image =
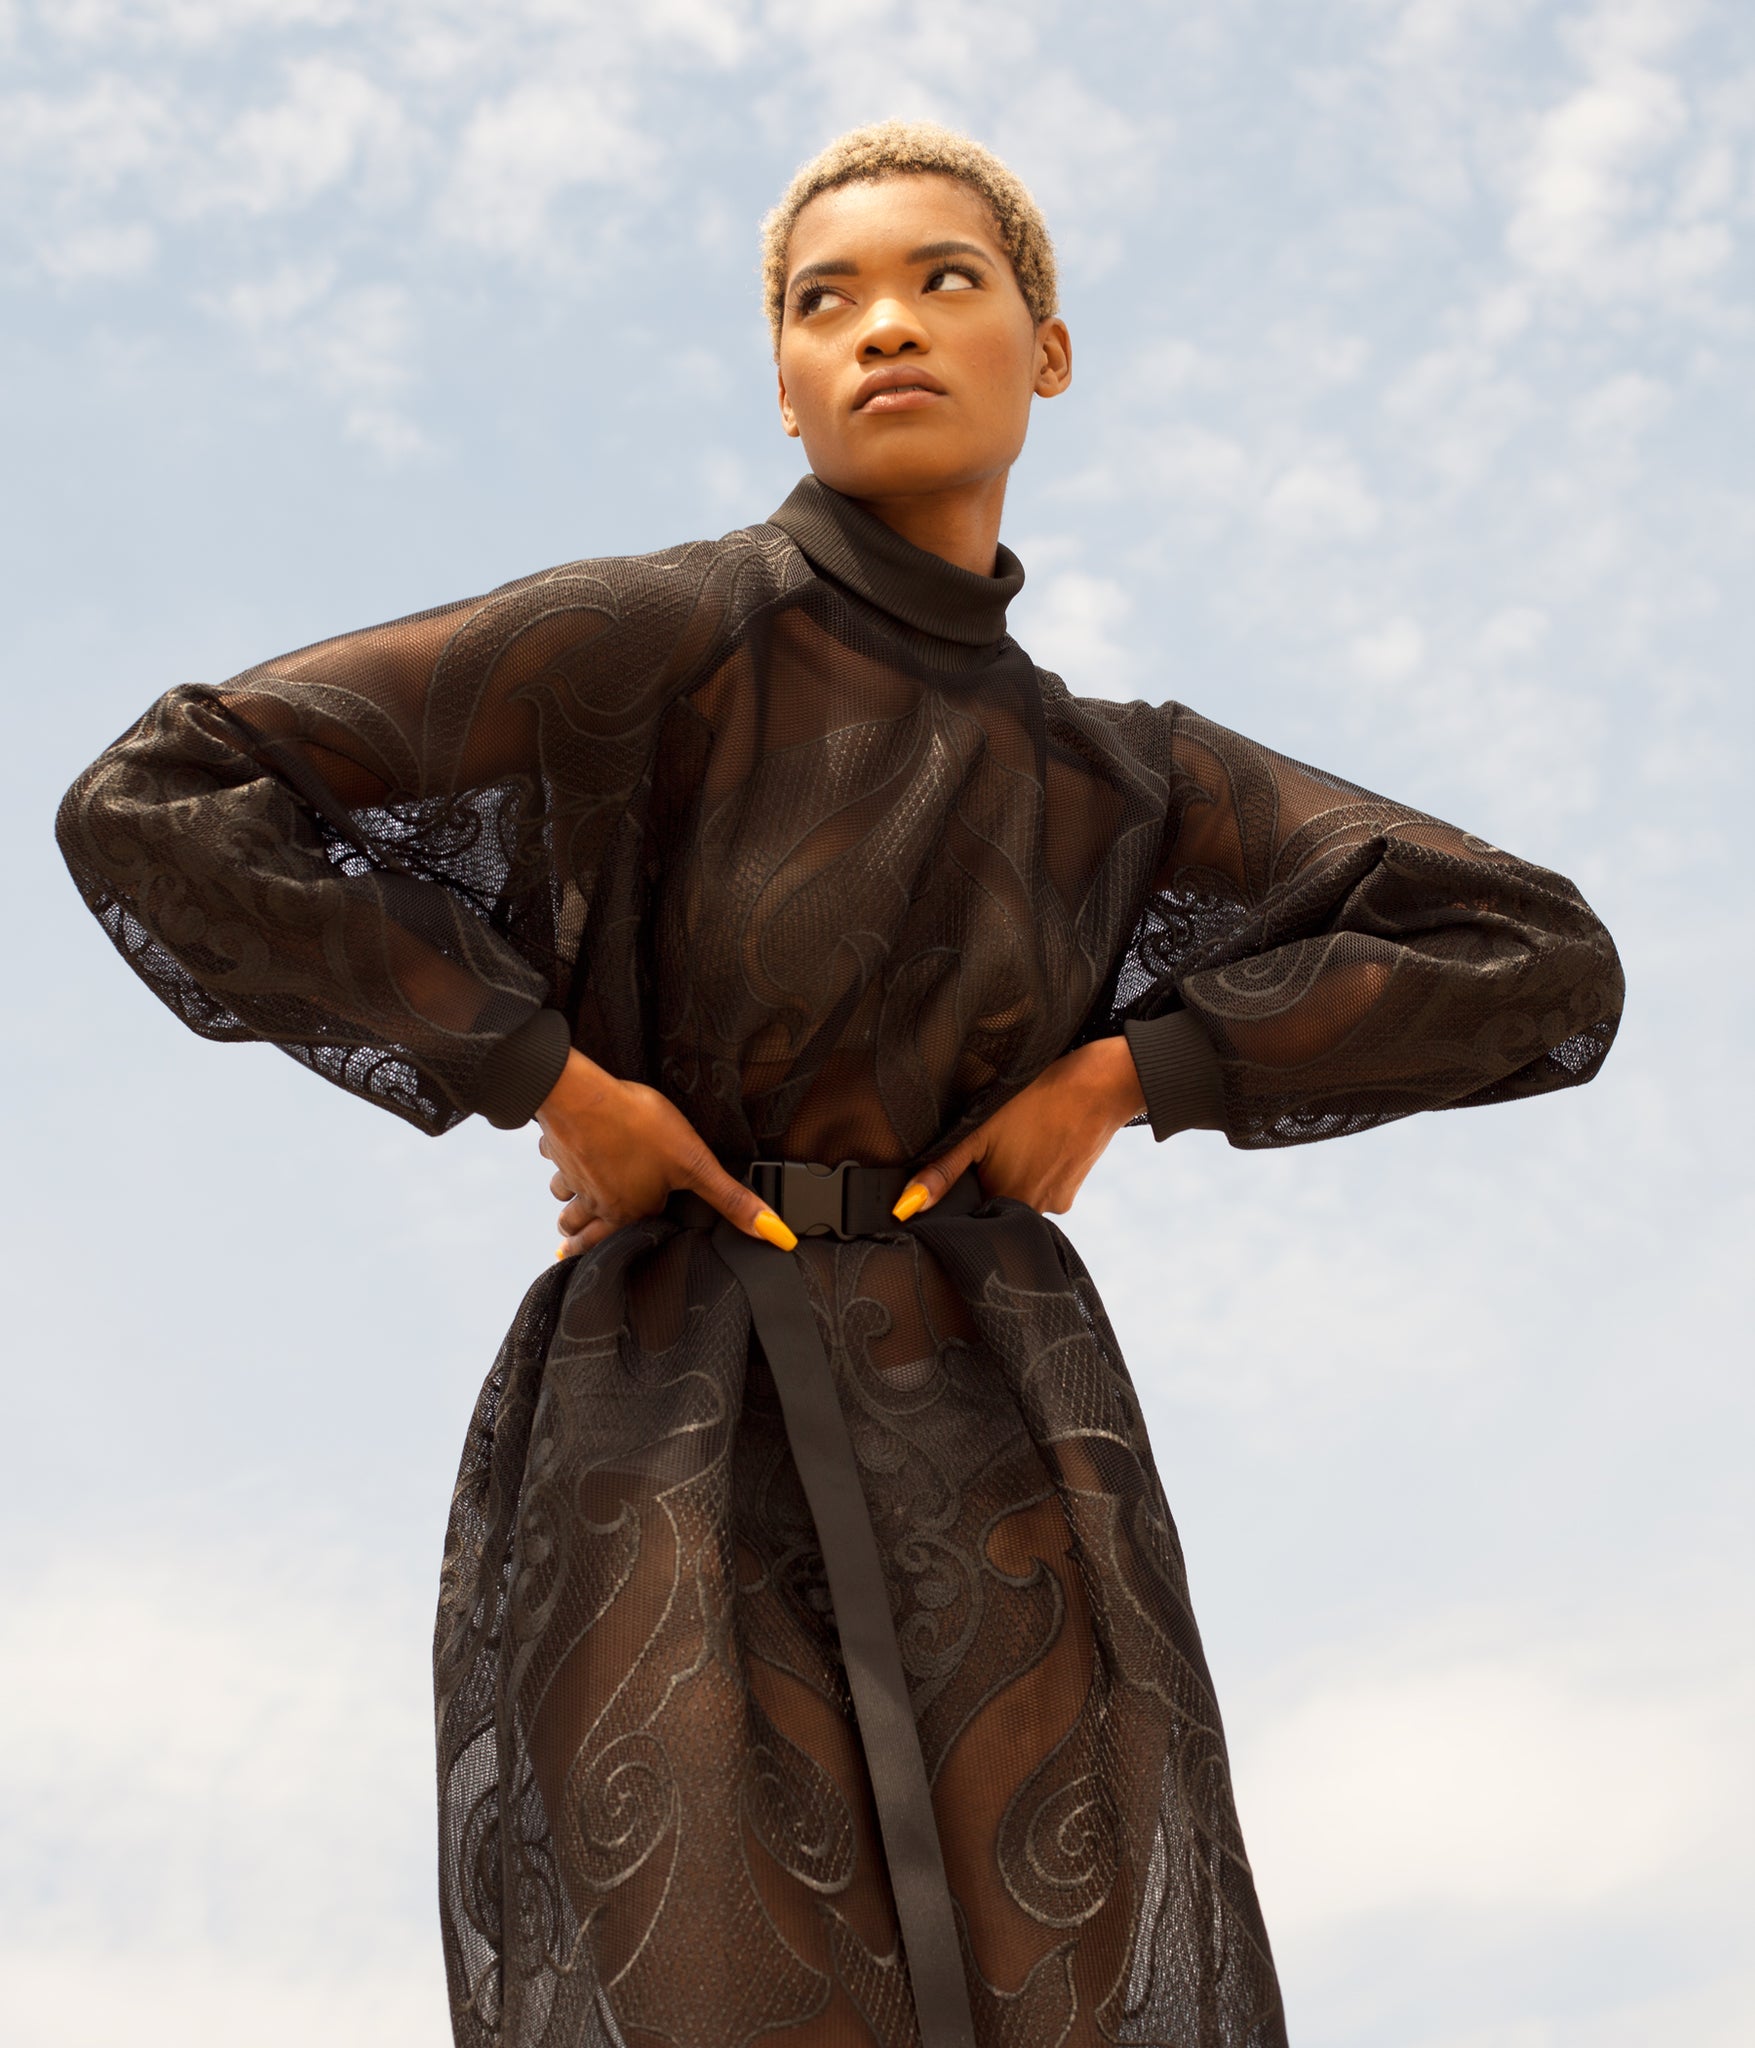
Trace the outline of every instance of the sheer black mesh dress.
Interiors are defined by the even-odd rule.
[[[323,1075],[437,1134],[471,1113],[524,1122],[575,1044],[613,1072],[664,1089],[735,1172],[756,1158],[908,1164],[929,1159],[1081,1039],[1127,1030],[1158,1135],[1203,1122],[1252,1147],[1342,1135],[1421,1109],[1501,1101],[1587,1080],[1613,1037],[1622,984],[1611,941],[1571,884],[1429,817],[1272,753],[1179,707],[1075,698],[1004,635],[1016,561],[983,579],[926,556],[810,478],[768,524],[642,558],[582,562],[163,697],[67,794],[58,830],[81,890],[131,964],[201,1034],[275,1041]],[[455,1492],[436,1635],[443,1937],[459,2048],[904,2048],[920,2036],[821,1555],[747,1300],[707,1235],[657,1216],[536,1279],[481,1394]],[[1023,1204],[996,1200],[846,1241],[805,1238],[797,1254],[851,1433],[907,1674],[980,2048],[1274,2048],[1285,2030],[1180,1555],[1129,1377],[1094,1287],[1066,1236]]]

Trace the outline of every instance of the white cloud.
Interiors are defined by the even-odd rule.
[[[940,118],[964,126],[1038,63],[1037,22],[1055,11],[1038,0],[903,0],[886,14],[878,34],[833,0],[767,0],[762,10],[763,48],[769,53],[784,51],[790,63],[770,80],[760,106],[763,116],[796,137],[800,155],[821,147],[841,128],[881,118]],[[800,122],[798,92],[805,93],[806,119]]]
[[[1399,616],[1355,637],[1351,649],[1354,670],[1367,681],[1377,685],[1394,685],[1404,682],[1418,671],[1426,653],[1425,637],[1416,622]]]
[[[1145,484],[1175,499],[1190,500],[1201,506],[1237,506],[1246,495],[1250,466],[1245,450],[1234,440],[1194,424],[1180,422],[1148,438],[1140,454],[1140,474]]]
[[[362,394],[383,398],[399,390],[410,380],[409,357],[416,325],[412,295],[398,283],[361,284],[340,295],[308,339],[321,381],[339,396]]]
[[[1672,52],[1701,22],[1701,0],[1596,0],[1596,4],[1562,22],[1561,34],[1583,62],[1598,69],[1638,63]]]
[[[3,1897],[7,1947],[68,1962],[79,1982],[79,1958],[139,1958],[153,1977],[195,1984],[210,1973],[221,2005],[238,1977],[277,1980],[298,2000],[334,1976],[365,1975],[428,1946],[423,1879],[429,1860],[432,1739],[420,1619],[385,1606],[364,1559],[323,1554],[305,1543],[297,1577],[266,1559],[147,1548],[67,1559],[28,1587],[13,1585],[0,1624],[5,1669],[31,1674],[0,1701],[0,1798],[8,1817]],[[173,2040],[174,2007],[152,2021],[154,2039]]]
[[[1286,339],[1286,344],[1301,358],[1304,373],[1315,388],[1346,385],[1355,381],[1363,372],[1369,356],[1369,344],[1358,334],[1340,335],[1318,331],[1294,331]]]
[[[651,172],[660,154],[656,139],[642,132],[602,86],[593,83],[534,82],[476,110],[462,133],[457,167],[437,211],[446,232],[501,254],[538,251],[548,226],[548,207],[562,192],[580,184],[631,184]]]
[[[1712,213],[1725,211],[1736,202],[1738,179],[1736,154],[1726,141],[1711,141],[1682,170],[1677,180],[1674,210],[1677,219],[1687,221]]]
[[[1129,366],[1128,383],[1143,404],[1152,405],[1191,389],[1209,389],[1229,382],[1226,366],[1215,354],[1182,337],[1154,341],[1137,352]]]
[[[1522,658],[1537,652],[1548,638],[1551,622],[1546,612],[1531,606],[1512,606],[1494,613],[1481,628],[1477,641],[1478,653],[1490,663]]]
[[[1670,405],[1672,393],[1663,381],[1632,371],[1616,374],[1593,387],[1574,404],[1571,427],[1577,439],[1592,451],[1620,456],[1660,420]]]
[[[0,101],[0,161],[16,168],[44,166],[65,189],[78,196],[102,195],[162,160],[180,125],[173,107],[161,94],[109,72],[65,98],[38,91],[16,93]]]
[[[1130,611],[1129,594],[1118,582],[1069,567],[1047,575],[1030,611],[1029,640],[1032,655],[1047,667],[1073,678],[1076,691],[1086,695],[1126,694],[1133,666],[1130,654],[1114,630]]]
[[[141,222],[117,223],[74,230],[61,239],[45,240],[38,255],[43,267],[52,276],[65,281],[135,278],[151,267],[158,251],[158,238],[151,227]]]
[[[433,444],[420,426],[406,415],[386,406],[355,405],[349,408],[344,419],[344,432],[348,438],[370,448],[387,463],[398,464],[432,452]]]
[[[358,15],[359,0],[40,0],[35,10],[40,27],[66,42],[111,48],[123,40],[147,47],[166,46],[196,49],[264,30],[317,26],[335,27]]]
[[[288,65],[286,94],[277,104],[244,112],[231,125],[220,144],[219,160],[225,169],[210,198],[229,201],[257,214],[301,207],[363,166],[393,175],[409,143],[409,127],[397,100],[357,70],[329,59],[303,59]]]
[[[1269,488],[1262,509],[1269,529],[1292,540],[1313,542],[1358,540],[1376,531],[1382,512],[1357,463],[1347,455],[1331,451],[1292,464],[1282,471]]]
[[[1520,379],[1505,370],[1501,358],[1508,320],[1521,326],[1521,308],[1503,304],[1478,310],[1475,323],[1494,337],[1451,340],[1414,358],[1390,383],[1383,396],[1384,417],[1402,435],[1409,454],[1432,473],[1446,492],[1458,494],[1476,489],[1489,476],[1507,446],[1537,410],[1534,395]]]
[[[266,278],[235,284],[218,297],[217,307],[253,337],[268,338],[326,298],[336,279],[336,266],[332,258],[318,257],[301,263],[285,262]]]
[[[1686,36],[1693,8],[1651,5],[1648,0],[1607,0],[1573,24],[1571,38],[1587,76],[1536,121],[1519,176],[1505,238],[1512,258],[1539,278],[1600,299],[1650,290],[1680,296],[1724,267],[1733,244],[1727,225],[1705,217],[1712,205],[1713,175],[1698,159],[1680,166],[1666,160],[1695,133],[1697,115],[1678,75],[1652,62]]]
[[[338,266],[329,258],[284,264],[264,277],[234,285],[211,301],[212,309],[246,336],[262,369],[314,388],[344,406],[344,432],[388,460],[401,461],[428,449],[428,437],[397,405],[413,383],[418,324],[413,297],[402,285],[384,280],[337,290]]]
[[[1115,236],[1133,203],[1156,188],[1160,152],[1170,140],[1170,122],[1165,118],[1148,131],[1067,69],[1043,71],[1020,66],[1017,89],[1007,93],[990,130],[992,146],[1019,169],[1045,210],[1056,220],[1078,215],[1085,227],[1074,254],[1086,265],[1105,238]]]
[[[1069,1223],[1122,1331],[1190,1543],[1275,1937],[1307,1981],[1296,2009],[1312,2048],[1740,2048],[1753,1988],[1720,1985],[1689,1869],[1715,1870],[1695,1769],[1722,1753],[1717,1682],[1698,1658],[1665,1682],[1520,1638],[1384,1644],[1250,1690],[1249,1673],[1374,1614],[1515,1574],[1556,1635],[1577,1608],[1567,1545],[1616,1586],[1629,1641],[1690,1602],[1728,1626],[1692,1576],[1673,1597],[1637,1575],[1736,1512],[1698,1462],[1729,1453],[1748,1203],[1723,1085],[1748,1008],[1735,873],[1755,498],[1743,476],[1755,83],[1748,8],[1535,0],[1363,0],[1322,15],[1289,0],[1256,9],[909,0],[875,42],[837,5],[684,0],[632,10],[589,0],[43,0],[8,54],[0,168],[24,319],[75,367],[16,390],[55,423],[40,473],[22,437],[19,487],[55,507],[73,475],[201,534],[231,449],[272,447],[275,389],[332,420],[336,446],[277,474],[275,515],[184,551],[126,651],[233,612],[263,564],[262,534],[326,530],[295,562],[296,604],[346,624],[405,511],[439,596],[471,584],[470,550],[639,544],[765,512],[777,443],[758,336],[725,350],[687,292],[591,300],[592,333],[642,376],[637,409],[579,374],[580,247],[605,237],[692,279],[750,261],[753,219],[788,166],[853,117],[933,110],[1001,143],[1042,186],[1076,286],[1081,381],[1044,419],[1013,498],[1030,572],[1019,636],[1081,690],[1173,696],[1576,875],[1617,931],[1634,990],[1624,1042],[1586,1094],[1272,1156],[1128,1133]],[[42,1678],[0,1746],[23,1902],[0,1951],[25,2048],[200,2040],[422,2047],[444,2035],[430,1919],[430,1740],[419,1646],[395,1673],[353,1601],[149,1560],[9,1592],[0,1652]],[[477,1186],[467,1130],[412,1168],[384,1137],[378,1246],[432,1241],[450,1285],[528,1200],[518,1245],[468,1297],[488,1351],[551,1219],[531,1155]],[[68,673],[45,717],[113,685],[80,640],[111,629],[47,572],[24,597]],[[173,359],[212,388],[187,469],[148,469],[105,405],[175,419]],[[426,1404],[432,1358],[408,1358],[407,1289],[347,1325]],[[1420,1531],[1386,1490],[1410,1470],[1481,1519],[1431,1537],[1431,1574],[1407,1577]],[[1545,1823],[1498,1893],[1485,1826],[1522,1786]],[[334,1180],[328,1157],[302,1205],[282,1189],[287,1258],[328,1272],[312,1234]],[[460,458],[443,496],[371,470],[420,459],[430,417]],[[51,1597],[115,1644],[139,1713],[107,1710],[122,1686],[48,1614]],[[278,1924],[328,1880],[305,1861],[319,1829],[344,1887],[335,1921]],[[1585,1871],[1605,1824],[1591,1792],[1626,1754],[1630,1824]],[[1370,1520],[1340,1584],[1297,1574],[1350,1514]],[[1330,1889],[1322,1840],[1347,1792],[1362,1818]],[[135,1320],[168,1356],[184,1334],[145,1289]],[[632,542],[614,532],[623,461],[640,470]],[[1373,1859],[1408,1859],[1409,1901],[1384,1905]],[[1367,2030],[1398,1969],[1413,2021]],[[94,1352],[64,1398],[90,1405],[109,1385]],[[74,517],[54,548],[88,574],[92,543]],[[1605,1499],[1619,1470],[1641,1473],[1641,1515]],[[1308,94],[1289,75],[1319,44],[1331,75]],[[1135,261],[1098,276],[1119,216]],[[1531,1479],[1544,1431],[1568,1446]]]
[[[187,2042],[250,2042],[250,2048],[299,2048],[315,2039],[347,2048],[427,2048],[444,2033],[444,1989],[429,1897],[432,1862],[432,1736],[421,1616],[396,1612],[375,1589],[370,1564],[306,1542],[288,1548],[300,1571],[261,1557],[137,1546],[67,1559],[28,1586],[13,1584],[0,1615],[0,1666],[30,1676],[0,1699],[0,1798],[8,1852],[0,1871],[0,1968],[6,1975],[6,2040],[16,2048],[180,2048]]]
[[[1481,2026],[1457,2023],[1443,2014],[1434,2014],[1412,2034],[1404,2036],[1399,2048],[1684,2048],[1748,2048],[1748,2014],[1755,2009],[1755,1975],[1734,1964],[1729,1971],[1711,1981],[1605,2010],[1605,2001],[1579,2003],[1585,2008],[1548,2017],[1508,2020]]]
[[[745,512],[750,502],[753,482],[748,465],[732,450],[721,447],[704,449],[700,457],[702,478],[709,501],[722,516],[733,517]]]
[[[1564,1916],[1655,1885],[1688,1860],[1723,1851],[1725,1804],[1747,1790],[1749,1771],[1738,1729],[1741,1697],[1719,1696],[1697,1684],[1655,1691],[1644,1674],[1597,1674],[1539,1654],[1504,1653],[1409,1668],[1377,1656],[1367,1672],[1323,1682],[1244,1744],[1238,1772],[1247,1792],[1252,1856],[1278,1923],[1296,1934],[1368,1916],[1438,1909]]]
[[[309,1967],[293,1973],[257,1966],[217,1944],[121,1951],[75,1942],[0,1942],[0,1962],[8,1987],[8,2041],[15,2048],[186,2048],[191,2044],[247,2043],[249,2048],[306,2048],[317,2040],[332,2048],[431,2048],[448,2037],[449,2026],[437,1940],[417,1943],[385,1933],[380,1960],[368,1967],[340,1972],[323,1968],[320,1949]],[[149,1856],[142,1861],[143,1882],[152,1868]]]
[[[1486,294],[1476,312],[1475,316],[1479,339],[1490,348],[1496,348],[1514,340],[1527,329],[1531,318],[1530,294],[1518,283],[1500,282]]]

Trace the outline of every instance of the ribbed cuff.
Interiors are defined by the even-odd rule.
[[[1188,1010],[1178,1010],[1151,1020],[1126,1020],[1123,1027],[1134,1061],[1155,1139],[1160,1142],[1183,1129],[1225,1129],[1224,1103],[1218,1059],[1201,1025]]]
[[[571,1032],[565,1015],[545,1007],[509,1033],[489,1054],[478,1075],[475,1110],[497,1128],[512,1129],[528,1123],[555,1084],[565,1066],[571,1046]]]

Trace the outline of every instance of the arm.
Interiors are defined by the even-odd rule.
[[[654,575],[654,564],[712,567],[711,551],[680,550],[662,559],[573,565],[455,606],[320,644],[250,671],[221,688],[173,690],[73,785],[57,818],[60,842],[83,893],[130,963],[190,1026],[208,1037],[273,1041],[320,1073],[437,1133],[475,1110],[507,1128],[537,1116],[565,1211],[563,1251],[580,1252],[626,1220],[656,1212],[672,1188],[693,1188],[746,1232],[790,1247],[792,1233],[720,1167],[692,1126],[660,1093],[607,1072],[575,1048],[561,1002],[601,852],[644,768],[670,682],[713,645],[713,607],[697,602],[704,578]]]
[[[1116,720],[1140,754],[1159,763],[1169,790],[1165,834],[1146,906],[1116,975],[1120,1035],[1095,1036],[1057,1061],[921,1175],[896,1207],[903,1220],[934,1203],[968,1164],[979,1165],[984,1188],[1053,1213],[1065,1210],[1116,1130],[1144,1111],[1158,1140],[1190,1128],[1224,1129],[1235,1146],[1283,1145],[1358,1131],[1420,1109],[1511,1100],[1590,1079],[1613,1039],[1622,1001],[1622,971],[1607,932],[1569,882],[1427,816],[1287,759],[1175,706],[1131,706]]]
[[[1146,1101],[1126,1039],[1116,1034],[1079,1045],[1058,1059],[907,1185],[892,1212],[903,1222],[936,1203],[969,1165],[977,1166],[984,1193],[1024,1201],[1044,1214],[1069,1211],[1083,1182],[1118,1130],[1144,1113]]]
[[[76,781],[61,805],[57,834],[78,886],[128,961],[189,1026],[211,1038],[269,1040],[332,1080],[436,1133],[477,1109],[502,1125],[526,1121],[560,1075],[571,1034],[557,1010],[584,906],[577,889],[624,801],[676,634],[641,625],[639,564],[577,564],[432,612],[324,642],[250,670],[222,686],[173,689]]]
[[[1417,1110],[1499,1102],[1580,1083],[1594,1074],[1616,1032],[1624,987],[1609,934],[1570,882],[1429,816],[1297,763],[1172,705],[1154,714],[1169,731],[1170,806],[1159,868],[1127,961],[1124,1028],[1144,1055],[1191,1044],[1196,1029],[1213,1051],[1216,1119],[1237,1146],[1283,1145],[1358,1131]]]

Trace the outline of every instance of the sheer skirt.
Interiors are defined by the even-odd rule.
[[[799,2048],[906,2047],[918,2034],[820,1556],[770,1378],[740,1292],[703,1237],[655,1219],[535,1284],[484,1391],[458,1483],[436,1641],[445,1941],[460,2043],[729,2048],[782,2038]],[[993,1203],[979,1217],[923,1221],[891,1238],[805,1242],[800,1252],[862,1468],[929,1772],[982,2048],[1127,2042],[1175,2048],[1270,2048],[1284,2039],[1274,1974],[1234,1816],[1224,1745],[1176,1544],[1129,1379],[1088,1276],[1060,1232],[1020,1204]]]

